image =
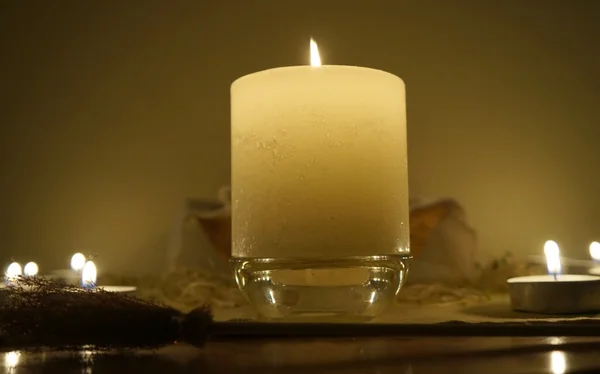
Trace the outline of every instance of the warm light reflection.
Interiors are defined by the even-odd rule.
[[[86,257],[81,253],[76,253],[72,256],[71,261],[71,268],[75,271],[79,272],[80,271],[84,268],[86,261]]]
[[[546,258],[547,268],[549,275],[555,276],[560,275],[562,270],[560,258],[560,251],[558,245],[555,241],[549,240],[544,244],[544,253]]]
[[[22,274],[22,269],[20,264],[16,262],[12,262],[7,268],[5,272],[5,278],[7,282],[12,282],[18,280],[19,276],[23,275]]]
[[[29,262],[24,266],[23,271],[23,272],[25,276],[29,276],[31,277],[37,275],[39,271],[39,269],[38,265],[34,262]]]
[[[311,66],[321,66],[321,61],[317,43],[311,38],[310,41],[310,62]]]
[[[377,293],[376,291],[372,291],[370,296],[369,303],[372,304],[374,303],[377,297]]]
[[[553,351],[551,352],[550,361],[550,368],[552,373],[555,374],[564,374],[566,371],[567,367],[566,360],[566,356],[564,352],[560,351]]]
[[[13,369],[18,365],[20,356],[20,352],[16,351],[11,351],[13,352],[9,352],[5,353],[4,364],[6,369]]]
[[[94,357],[94,352],[90,350],[84,350],[80,351],[80,354],[82,362],[86,364],[90,364],[93,363]]]
[[[88,261],[83,268],[82,271],[81,286],[84,288],[91,288],[95,287],[96,283],[97,273],[97,269],[95,263],[92,261]]]
[[[557,345],[564,344],[565,342],[565,338],[561,337],[551,337],[546,339],[547,343],[551,345]]]
[[[589,247],[589,252],[592,259],[596,261],[600,261],[600,243],[595,241],[591,243]]]

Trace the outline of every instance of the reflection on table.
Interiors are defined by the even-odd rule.
[[[58,352],[47,350],[36,352],[5,351],[3,365],[6,373],[26,373],[30,372],[91,374],[106,373],[225,373],[229,372],[272,373],[377,373],[412,374],[437,372],[486,373],[543,373],[562,374],[592,370],[600,370],[600,363],[597,359],[600,348],[600,338],[382,338],[298,340],[252,340],[221,342],[209,342],[203,349],[184,345],[173,345],[154,351],[138,350],[127,352],[97,352],[91,347],[83,347],[80,351]]]

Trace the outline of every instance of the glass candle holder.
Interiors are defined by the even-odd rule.
[[[367,320],[379,314],[392,303],[406,277],[410,255],[406,134],[405,85],[399,77],[383,71],[359,67],[325,65],[288,67],[266,70],[239,78],[231,86],[232,206],[232,264],[238,286],[262,315],[268,319]]]

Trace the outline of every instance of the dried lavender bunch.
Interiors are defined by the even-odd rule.
[[[190,268],[181,266],[160,274],[149,274],[142,276],[130,276],[126,277],[114,274],[103,274],[101,284],[133,285],[137,287],[136,295],[141,298],[155,301],[183,312],[187,312],[205,305],[209,305],[213,308],[231,308],[246,304],[246,300],[233,281],[231,277],[227,278],[219,274],[196,268]]]
[[[210,310],[205,307],[196,309],[187,314],[159,304],[116,293],[107,292],[100,289],[87,290],[41,278],[19,278],[16,286],[0,289],[0,347],[14,349],[23,349],[41,347],[49,347],[61,349],[75,348],[84,345],[94,345],[97,349],[140,348],[152,348],[179,341],[200,345],[205,341],[205,329],[212,321]]]

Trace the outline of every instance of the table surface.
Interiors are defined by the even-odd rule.
[[[379,337],[373,338],[303,339],[210,341],[201,349],[178,343],[155,351],[109,352],[95,352],[88,350],[69,352],[4,352],[4,360],[0,359],[6,373],[76,373],[80,374],[117,373],[274,373],[371,373],[375,374],[462,373],[556,373],[600,373],[600,338],[482,337],[443,338],[427,337],[412,338]],[[511,311],[506,295],[500,295],[483,304],[468,307],[457,305],[436,306],[426,305],[397,305],[392,311],[373,322],[402,323],[432,323],[450,320],[461,320],[467,322],[511,322],[535,319],[555,321],[562,319],[558,316],[537,316]],[[224,310],[216,314],[217,320],[252,317],[252,311],[242,308],[238,310]]]
[[[600,324],[600,319],[598,315],[581,315],[577,316],[533,314],[515,311],[511,309],[509,298],[507,294],[496,294],[490,296],[487,301],[470,304],[457,303],[439,304],[397,303],[380,316],[373,320],[372,323],[437,323],[451,320],[469,322],[523,322],[532,320],[554,322],[563,320],[567,321],[580,318],[597,318]],[[256,311],[248,305],[236,308],[213,309],[214,317],[217,321],[224,321],[232,319],[256,319]]]
[[[110,373],[270,373],[369,373],[377,374],[459,373],[556,373],[600,373],[600,338],[384,338],[359,338],[304,340],[257,340],[209,342],[203,349],[177,344],[154,351],[138,351],[126,353],[100,353],[89,351],[67,352],[7,352],[1,361],[6,373],[83,373],[87,374]]]

